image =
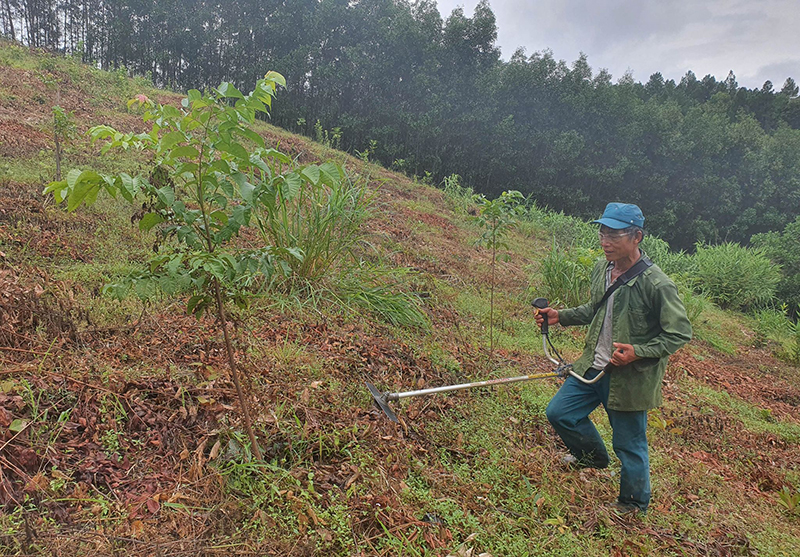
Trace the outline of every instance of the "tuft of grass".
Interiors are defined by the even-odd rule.
[[[412,294],[393,290],[391,286],[380,285],[376,286],[365,286],[363,284],[353,288],[344,287],[342,292],[348,304],[361,307],[394,325],[424,329],[429,328],[429,321],[427,317],[419,308],[419,299]]]
[[[333,185],[324,184],[322,180],[317,184],[304,182],[296,195],[289,199],[276,199],[274,205],[268,205],[270,213],[259,219],[259,230],[264,242],[275,247],[279,252],[288,254],[283,261],[290,270],[289,281],[313,282],[329,276],[338,269],[352,267],[355,263],[355,251],[363,235],[361,227],[370,214],[370,208],[377,192],[367,188],[368,180],[353,180],[353,176],[346,176]],[[302,257],[296,256],[298,249]]]
[[[534,202],[528,201],[526,220],[537,225],[551,237],[553,242],[563,246],[574,246],[589,249],[596,249],[598,245],[597,236],[597,226],[575,217],[559,212],[555,212],[545,208],[538,208]]]
[[[800,325],[789,318],[786,310],[763,309],[755,312],[755,331],[760,341],[764,343],[773,342],[776,346],[775,352],[776,356],[790,363],[800,363]]]
[[[781,278],[780,268],[773,264],[764,254],[763,250],[743,247],[733,243],[727,243],[715,246],[706,246],[698,245],[694,258],[697,266],[698,280],[709,297],[724,308],[741,309],[752,309],[766,306],[773,301],[777,285]]]
[[[697,272],[697,267],[696,262],[692,255],[688,254],[682,250],[676,253],[672,250],[667,242],[655,236],[646,236],[641,244],[641,248],[655,264],[659,266],[664,272],[674,279],[681,276],[695,276]]]
[[[457,174],[453,174],[445,177],[440,185],[455,212],[462,214],[468,214],[472,211],[475,211],[474,190],[470,187],[461,184],[461,177]]]
[[[542,261],[541,270],[543,281],[544,290],[551,304],[562,304],[566,307],[574,307],[587,302],[590,298],[590,278],[592,269],[600,252],[595,248],[587,248],[574,245],[566,250],[553,241],[551,250]]]

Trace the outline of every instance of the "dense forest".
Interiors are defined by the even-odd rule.
[[[648,228],[678,248],[691,249],[695,242],[749,241],[753,234],[784,229],[800,212],[800,102],[797,83],[789,76],[781,87],[767,82],[759,89],[740,88],[732,71],[724,80],[687,73],[678,83],[654,73],[645,84],[591,69],[586,55],[568,64],[547,51],[528,54],[521,49],[504,61],[496,44],[497,24],[489,3],[481,2],[470,17],[459,8],[443,19],[433,0],[236,0],[223,2],[171,0],[0,0],[0,33],[31,46],[59,50],[99,66],[149,76],[155,84],[177,89],[204,88],[228,80],[246,90],[269,69],[287,77],[287,87],[271,118],[277,125],[329,140],[335,147],[368,153],[387,166],[436,181],[458,172],[464,183],[491,196],[512,188],[531,196],[537,203],[583,217],[595,216],[608,200],[639,202],[648,217]]]

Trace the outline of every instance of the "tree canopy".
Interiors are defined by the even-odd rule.
[[[689,72],[677,83],[655,72],[644,85],[624,74],[615,82],[606,70],[593,71],[585,54],[569,64],[547,51],[528,54],[519,49],[507,62],[500,58],[495,17],[487,2],[480,2],[471,17],[459,8],[443,19],[432,0],[233,0],[226,3],[189,0],[0,0],[0,31],[33,47],[46,47],[81,56],[86,62],[150,76],[155,84],[178,89],[205,88],[226,80],[240,86],[255,81],[271,68],[287,76],[286,97],[271,115],[275,124],[311,135],[315,128],[340,129],[342,148],[353,151],[372,145],[371,154],[385,164],[420,176],[428,172],[435,181],[456,172],[476,190],[492,197],[505,190],[517,190],[550,207],[584,217],[596,216],[608,200],[640,203],[646,215],[648,229],[670,242],[674,248],[691,248],[695,242],[748,241],[753,234],[783,229],[800,211],[800,102],[797,83],[789,77],[780,89],[768,81],[759,89],[740,88],[732,71],[723,81]]]

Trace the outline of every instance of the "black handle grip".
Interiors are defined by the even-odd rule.
[[[533,300],[532,305],[538,309],[543,309],[548,307],[548,299],[539,297]],[[548,316],[543,314],[544,319],[541,327],[541,331],[543,335],[548,334],[549,325],[548,320]]]

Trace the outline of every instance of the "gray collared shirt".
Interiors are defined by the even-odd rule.
[[[610,295],[606,302],[606,312],[595,349],[594,357],[592,368],[599,370],[603,370],[610,361],[613,351],[612,324],[613,302],[616,292]],[[611,274],[615,262],[611,262],[608,266],[605,281],[605,288],[608,289],[611,283]]]

